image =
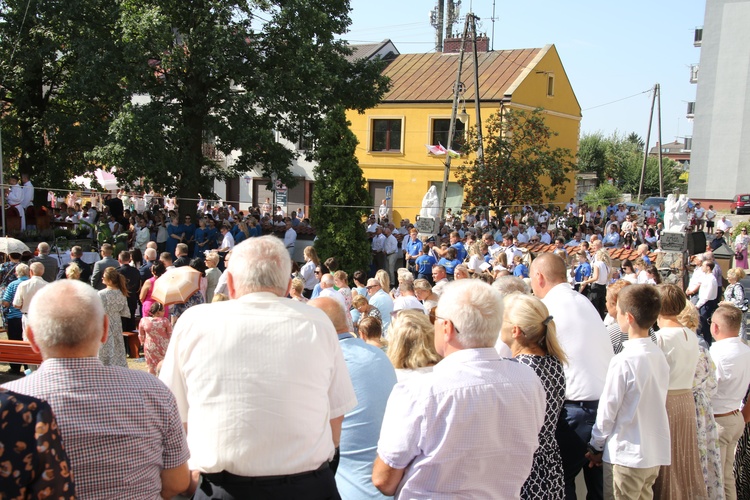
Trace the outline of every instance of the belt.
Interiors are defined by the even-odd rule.
[[[725,413],[719,414],[714,414],[715,419],[716,418],[721,417],[725,417],[735,415],[740,413],[740,411],[739,409],[735,409],[735,410]]]
[[[254,477],[248,477],[236,475],[226,471],[215,473],[206,473],[200,474],[206,479],[216,485],[239,483],[266,483],[294,481],[317,473],[329,469],[329,462],[324,462],[318,469],[311,471],[304,472],[286,475]]]
[[[392,252],[390,253],[385,254],[388,256],[395,254],[397,252]]]
[[[583,408],[596,410],[598,407],[599,401],[579,401],[565,400],[564,405],[578,406]]]

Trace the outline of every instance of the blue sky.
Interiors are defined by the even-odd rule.
[[[696,85],[689,83],[690,64],[699,62],[700,49],[693,47],[694,28],[703,25],[705,0],[696,0],[648,2],[644,0],[621,2],[582,0],[528,0],[520,1],[496,0],[494,50],[539,47],[555,43],[583,111],[582,133],[601,131],[607,135],[616,131],[626,134],[634,131],[645,139],[648,125],[651,94],[647,93],[609,105],[601,105],[648,90],[656,83],[661,84],[662,138],[664,143],[692,134],[692,122],[686,118],[687,101],[695,100]],[[434,0],[351,0],[352,24],[345,38],[353,43],[377,42],[387,38],[393,40],[401,53],[429,52],[434,49],[435,33],[429,22],[429,13],[435,6]],[[461,14],[468,12],[471,3],[475,14],[481,18],[480,30],[492,35],[492,0],[472,1],[462,0]],[[656,143],[656,112],[651,144]],[[463,19],[454,27],[455,31],[463,30]]]

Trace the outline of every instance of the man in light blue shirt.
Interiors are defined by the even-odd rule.
[[[393,310],[393,300],[388,293],[383,290],[378,280],[374,278],[370,278],[368,281],[366,286],[369,297],[369,303],[378,309],[381,315],[383,334],[385,335],[389,327]]]
[[[320,298],[310,302],[310,305],[321,309],[328,315],[337,331],[340,344],[356,395],[358,404],[353,410],[345,414],[342,426],[340,441],[340,459],[335,478],[342,499],[383,499],[387,498],[376,489],[371,480],[372,465],[375,460],[380,430],[388,398],[397,380],[393,366],[383,351],[377,347],[367,344],[349,332],[344,312],[338,303],[328,298]]]

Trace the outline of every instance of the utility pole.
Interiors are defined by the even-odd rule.
[[[458,102],[461,90],[461,79],[465,49],[465,43],[468,33],[471,13],[466,18],[461,44],[459,59],[458,69],[455,82],[453,88],[453,100],[448,139],[447,140],[446,149],[450,150],[452,146],[453,137],[455,133],[455,125],[457,114]],[[441,196],[440,213],[441,220],[445,219],[445,215],[447,196],[447,190],[448,186],[451,162],[451,157],[449,153],[446,153],[445,165]]]
[[[436,52],[443,52],[443,38],[444,16],[445,11],[444,6],[445,0],[438,0],[438,7],[436,33],[437,40],[436,41],[436,46],[435,48]]]
[[[658,160],[659,182],[659,196],[664,197],[663,177],[662,154],[662,138],[661,115],[660,92],[660,84],[656,83],[657,109],[657,130],[659,146],[658,151]]]
[[[653,92],[650,114],[649,122],[647,131],[647,135],[645,143],[645,149],[639,185],[638,196],[638,200],[640,203],[642,195],[645,176],[645,172],[648,155],[650,137],[652,124],[653,120],[654,108],[659,85],[660,84],[655,84]],[[661,144],[659,144],[659,149],[661,148]]]
[[[472,37],[473,41],[474,59],[474,77],[475,95],[476,125],[478,144],[477,152],[480,168],[484,168],[484,157],[482,133],[482,125],[480,105],[480,93],[478,69],[479,67],[478,59],[477,40],[476,21],[480,19],[472,13],[468,13],[467,18],[471,17]]]

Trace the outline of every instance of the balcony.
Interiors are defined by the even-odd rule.
[[[699,65],[697,64],[692,64],[690,67],[690,83],[695,84],[698,82]]]
[[[687,112],[686,116],[689,120],[694,118],[695,107],[695,103],[694,101],[692,102],[688,102],[687,105]]]
[[[207,143],[203,143],[202,150],[203,156],[211,160],[219,162],[224,161],[225,156],[222,152],[217,149],[215,144]]]
[[[702,38],[703,28],[701,27],[699,28],[695,28],[694,33],[694,47],[701,47],[702,43]]]

